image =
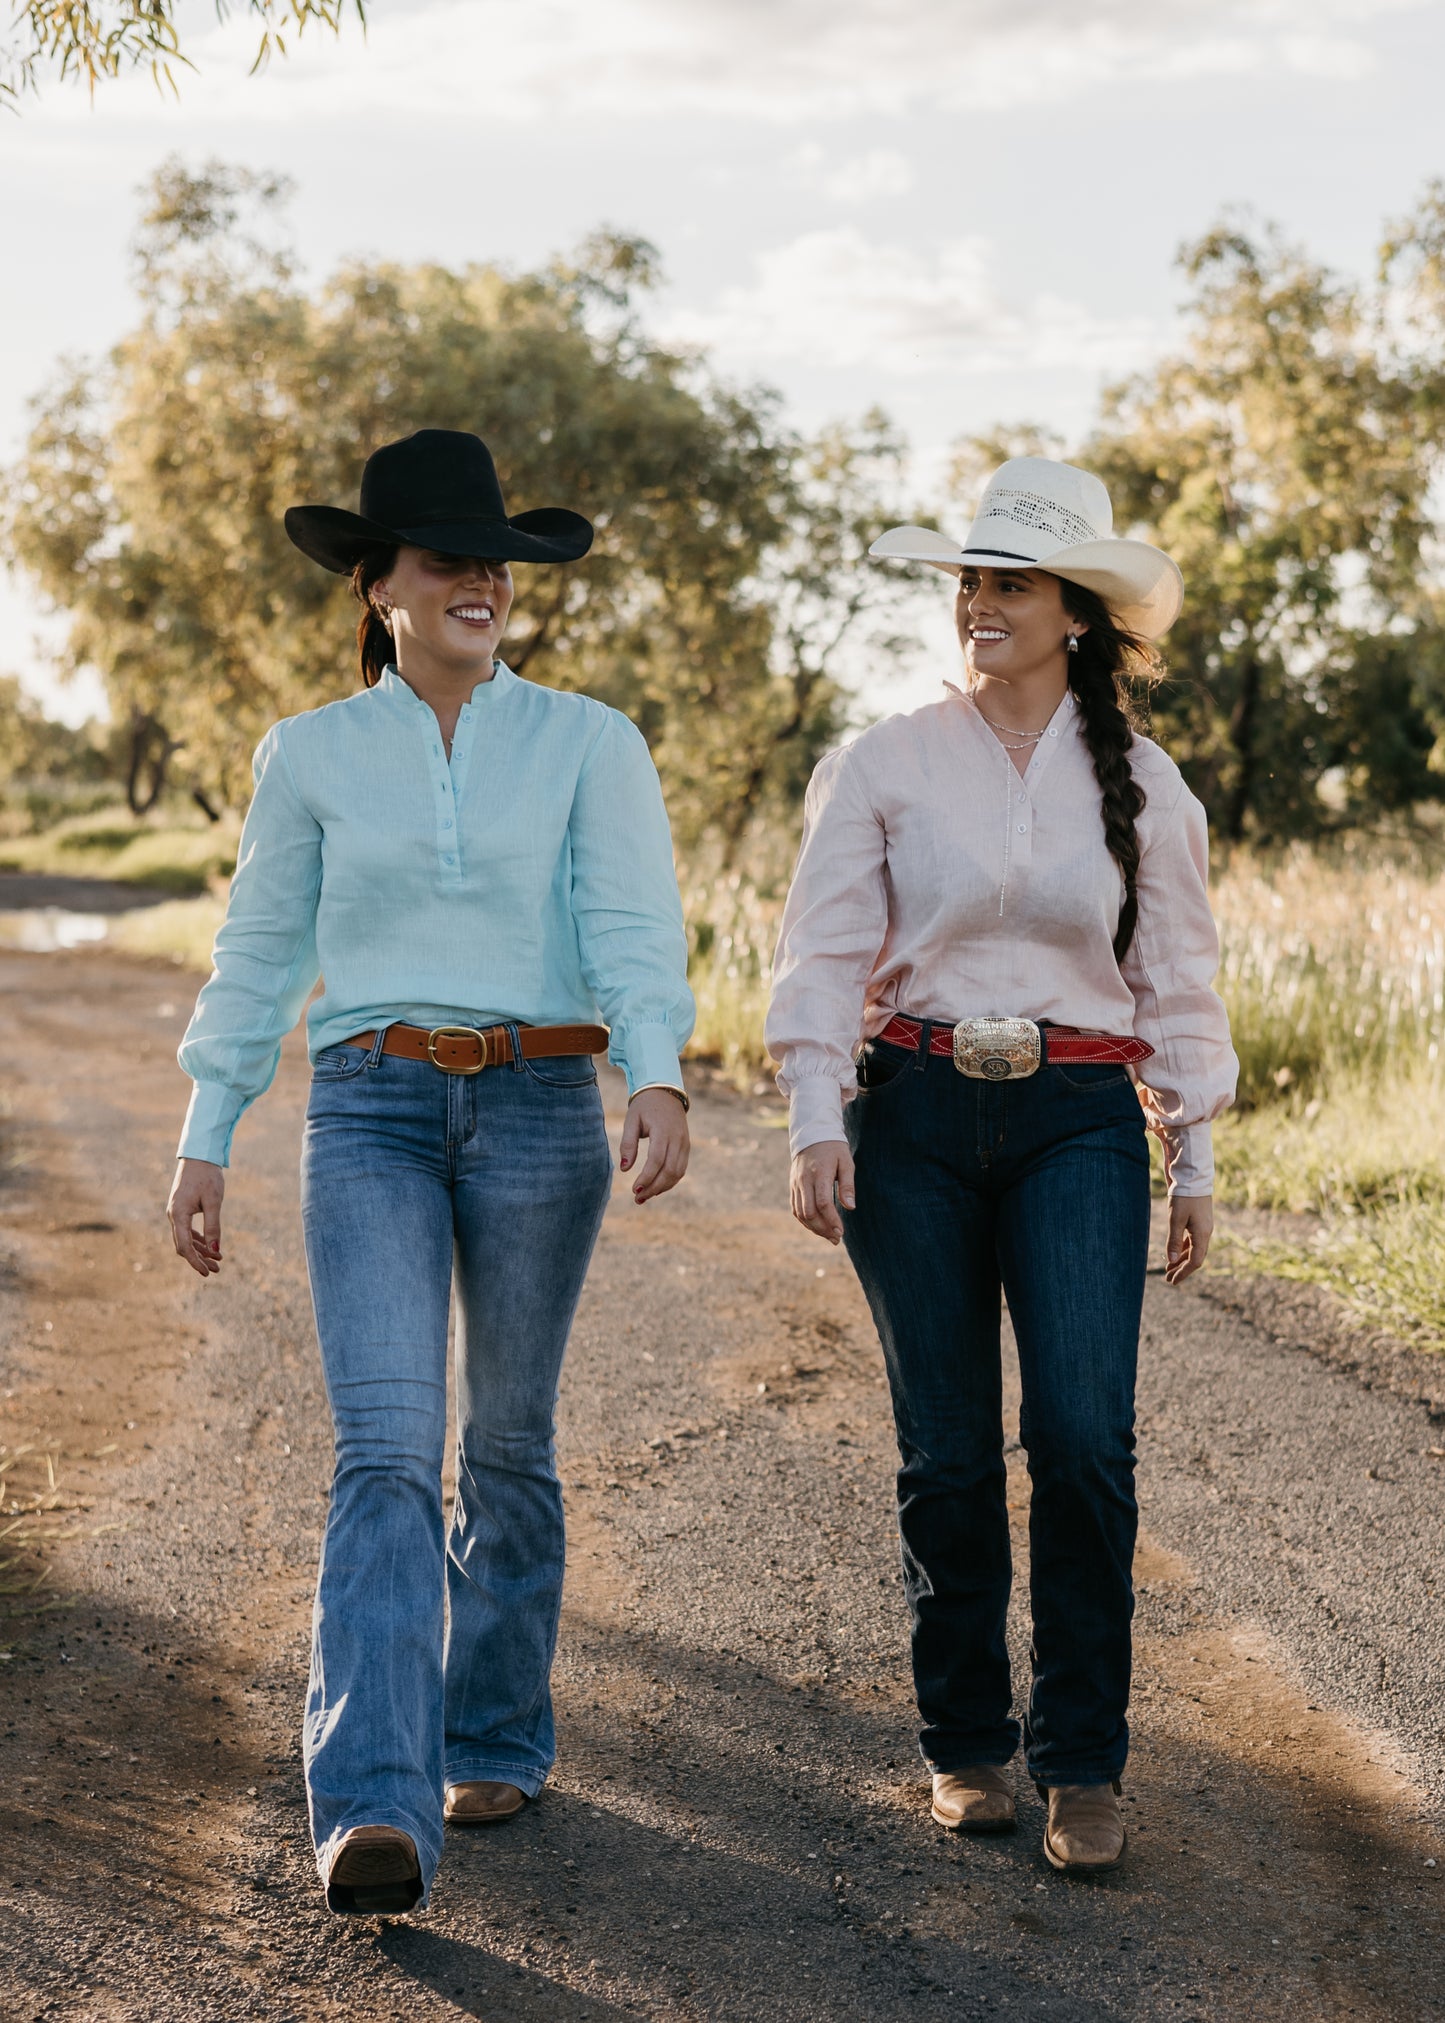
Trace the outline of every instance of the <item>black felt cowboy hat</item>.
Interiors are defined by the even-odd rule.
[[[336,573],[348,573],[369,553],[406,544],[441,553],[503,561],[558,563],[580,558],[592,546],[593,528],[583,516],[563,508],[540,508],[508,517],[491,453],[479,436],[465,432],[427,428],[377,450],[367,459],[360,483],[360,514],[321,504],[290,507],[283,517],[288,536],[304,554]]]

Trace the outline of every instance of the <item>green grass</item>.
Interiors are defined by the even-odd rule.
[[[111,923],[106,939],[109,946],[136,956],[165,959],[204,975],[211,970],[211,948],[225,911],[225,896],[208,893],[203,896],[173,900],[118,916]]]
[[[128,810],[111,807],[77,816],[39,834],[0,840],[0,869],[80,877],[104,877],[184,897],[205,893],[215,881],[229,877],[235,868],[238,827],[232,820],[211,824],[198,815],[194,823],[171,816],[154,820],[132,817]]]

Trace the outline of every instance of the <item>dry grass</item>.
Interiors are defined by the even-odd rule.
[[[1314,853],[1300,848],[1269,862],[1238,855],[1214,881],[1214,899],[1221,932],[1220,990],[1229,1008],[1241,1064],[1240,1101],[1250,1105],[1367,1071],[1391,1074],[1398,1064],[1439,1063],[1445,1038],[1445,877],[1437,865],[1390,856],[1368,847]]]
[[[1296,849],[1269,860],[1238,853],[1215,877],[1222,954],[1220,980],[1241,1060],[1240,1106],[1216,1128],[1221,1200],[1302,1214],[1301,1237],[1235,1250],[1234,1262],[1323,1283],[1404,1329],[1445,1338],[1445,874],[1424,856],[1347,846],[1328,852]],[[783,896],[778,886],[697,865],[683,873],[692,981],[699,1012],[690,1054],[716,1061],[739,1087],[752,1090],[772,1074],[761,1038]],[[84,817],[24,846],[38,868],[93,868],[178,882],[223,871],[229,840],[208,829],[148,829],[112,815]],[[209,891],[117,919],[110,931],[111,944],[145,956],[166,956],[204,975],[224,901]]]

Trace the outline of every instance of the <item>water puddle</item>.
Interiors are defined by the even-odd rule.
[[[54,908],[39,908],[0,914],[0,947],[35,953],[63,952],[104,941],[111,923],[105,915]]]

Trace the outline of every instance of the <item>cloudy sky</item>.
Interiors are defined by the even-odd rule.
[[[349,24],[339,42],[309,32],[292,56],[248,77],[253,36],[243,17],[217,29],[210,0],[182,0],[198,70],[168,102],[144,76],[101,86],[93,108],[82,90],[54,85],[0,122],[0,181],[7,224],[7,312],[0,320],[0,458],[14,454],[31,397],[65,354],[101,351],[133,317],[126,257],[139,184],[167,154],[238,161],[295,178],[294,227],[308,273],[318,279],[343,255],[533,264],[604,223],[643,233],[661,249],[669,282],[654,315],[667,334],[708,343],[728,374],[776,383],[804,424],[880,402],[903,423],[923,462],[957,434],[1001,420],[1038,419],[1070,432],[1086,424],[1101,384],[1167,345],[1179,299],[1173,254],[1229,206],[1248,205],[1337,266],[1368,273],[1381,227],[1445,169],[1445,0],[565,0],[370,0],[368,34]],[[84,707],[46,680],[43,614],[15,583],[0,587],[0,671],[21,672],[58,710]]]

